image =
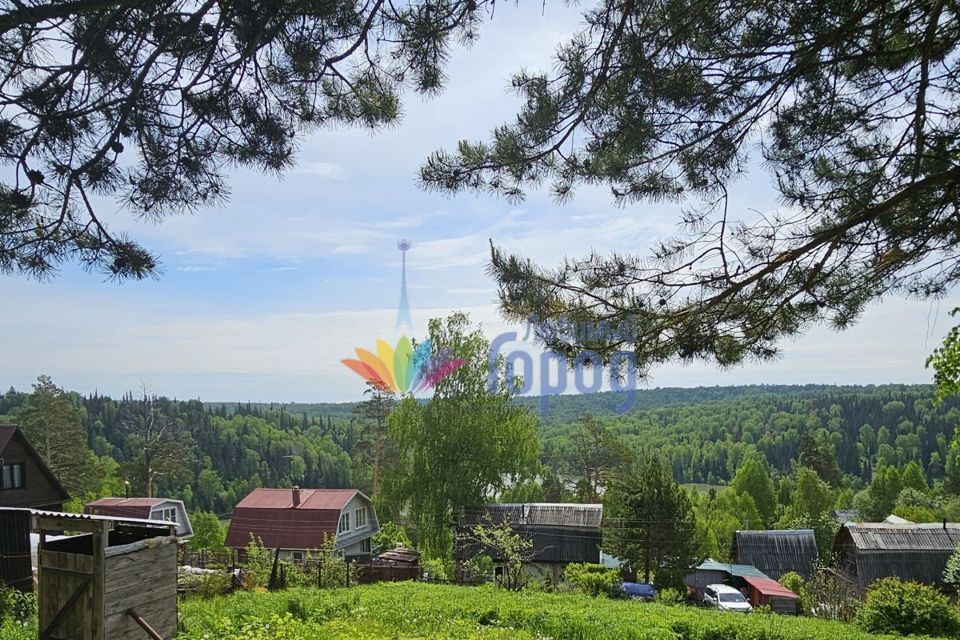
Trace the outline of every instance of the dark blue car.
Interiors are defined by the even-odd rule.
[[[650,583],[624,582],[620,586],[626,596],[631,599],[637,599],[647,601],[653,601],[656,597],[656,591],[654,585]]]

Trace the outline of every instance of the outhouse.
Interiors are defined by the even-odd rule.
[[[101,516],[32,511],[33,529],[41,535],[38,550],[39,639],[83,640],[170,639],[177,633],[177,541],[174,524],[150,520],[122,519]],[[78,534],[58,539],[48,539],[49,534],[64,532]]]

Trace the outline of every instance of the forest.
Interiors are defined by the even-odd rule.
[[[545,473],[550,470],[571,483],[577,480],[571,436],[579,427],[581,416],[591,415],[634,451],[653,447],[665,457],[677,482],[716,485],[730,484],[743,460],[760,457],[775,476],[787,476],[807,453],[806,461],[829,479],[834,456],[840,472],[833,485],[856,490],[866,486],[878,461],[895,468],[916,461],[932,486],[941,481],[955,492],[960,486],[954,431],[960,421],[960,402],[949,399],[936,407],[931,385],[897,385],[850,387],[813,385],[673,388],[638,391],[633,409],[621,415],[614,410],[623,400],[612,393],[550,396],[548,413],[540,417],[540,459]],[[183,455],[156,476],[153,493],[183,499],[190,508],[228,516],[234,504],[256,486],[371,487],[371,441],[374,424],[357,410],[360,403],[290,404],[225,403],[154,398],[157,409],[183,433]],[[85,499],[107,490],[117,493],[128,490],[134,495],[144,492],[142,448],[123,424],[144,399],[132,393],[116,399],[101,395],[66,393],[84,429],[87,446],[99,461],[102,477],[74,494]],[[31,392],[11,389],[0,397],[0,422],[18,422],[30,402]],[[540,398],[524,397],[514,401],[534,409]],[[823,451],[827,461],[816,462],[811,451]]]

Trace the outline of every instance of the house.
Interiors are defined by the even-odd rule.
[[[139,497],[129,498],[105,497],[85,505],[83,510],[85,514],[105,516],[120,518],[135,518],[147,520],[155,520],[171,522],[176,524],[176,535],[183,540],[192,537],[193,532],[187,511],[182,501],[163,498],[145,498]]]
[[[903,580],[943,586],[942,576],[948,559],[960,543],[960,523],[902,524],[880,523],[859,523],[842,527],[836,535],[833,546],[836,570],[855,584],[862,590],[866,590],[875,580],[886,577],[897,577]]]
[[[799,595],[770,578],[763,578],[747,576],[743,578],[747,585],[747,597],[753,607],[768,606],[774,613],[791,614],[797,614],[799,610]]]
[[[513,531],[530,539],[533,545],[530,572],[555,583],[560,581],[565,566],[570,563],[600,563],[602,504],[517,503],[464,507],[457,522],[454,558],[458,565],[481,553],[487,553],[495,563],[505,560],[496,556],[495,550],[481,548],[471,535],[476,525],[493,525],[508,523]]]
[[[796,572],[806,579],[810,578],[818,558],[818,552],[813,529],[794,530],[736,531],[733,536],[731,559],[733,563],[752,565],[774,580],[779,580],[781,576],[789,572]]]
[[[52,511],[61,511],[64,503],[69,500],[69,496],[60,483],[17,427],[12,425],[0,425],[0,468],[2,468],[2,484],[0,484],[0,507],[31,508]]]
[[[726,584],[745,592],[748,588],[747,578],[769,579],[769,577],[757,568],[751,565],[736,564],[718,562],[709,558],[693,569],[692,573],[686,576],[684,580],[688,590],[688,594],[695,597],[699,596],[704,587],[713,584]]]
[[[266,548],[280,550],[281,556],[294,560],[303,560],[306,552],[324,547],[326,539],[333,538],[336,549],[348,559],[369,558],[371,551],[371,539],[379,530],[379,523],[372,501],[357,489],[303,489],[296,487],[292,489],[259,488],[252,491],[235,507],[226,538],[226,546],[241,551],[255,538]]]

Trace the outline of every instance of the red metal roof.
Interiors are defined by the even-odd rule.
[[[84,513],[104,516],[127,517],[149,519],[153,507],[168,500],[161,498],[126,498],[106,497],[84,505]]]
[[[762,595],[774,597],[783,597],[795,599],[799,599],[799,596],[779,583],[769,578],[748,577],[744,577],[745,581]]]
[[[300,489],[300,504],[296,509],[301,510],[341,510],[353,497],[358,491],[354,489]],[[293,509],[293,489],[286,489],[258,488],[250,492],[235,508],[289,509]]]
[[[295,508],[293,504],[293,489],[268,489],[260,488],[252,491],[235,507],[226,538],[226,546],[241,549],[249,544],[252,536],[260,539],[265,548],[296,549],[318,549],[324,545],[324,537],[335,537],[341,509],[359,492],[354,489],[300,489],[300,504]]]

